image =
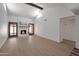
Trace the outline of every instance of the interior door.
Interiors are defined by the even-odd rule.
[[[17,28],[17,23],[15,22],[9,22],[9,37],[16,37],[17,35],[17,31],[18,33]]]

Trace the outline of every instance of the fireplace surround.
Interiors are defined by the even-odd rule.
[[[26,30],[21,30],[20,32],[21,36],[22,34],[26,34]]]

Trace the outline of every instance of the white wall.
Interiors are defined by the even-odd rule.
[[[7,13],[4,7],[4,4],[2,3],[0,3],[0,49],[4,43],[7,39],[8,35],[8,22],[7,17]]]
[[[47,8],[45,9],[44,7],[44,10],[42,12],[43,15],[42,18],[36,19],[35,24],[35,34],[39,36],[53,40],[57,42],[60,42],[60,31],[59,33],[60,30],[59,25],[60,27],[60,22],[59,18],[64,17],[70,16],[74,14],[68,10],[65,6],[56,6],[51,8]],[[46,18],[47,21],[45,21]]]
[[[26,17],[22,17],[9,15],[8,18],[9,22],[17,22],[28,23],[33,23],[33,20]]]
[[[76,48],[78,48],[79,50],[79,15],[76,15]]]
[[[60,19],[60,25],[61,23],[60,28],[61,41],[63,39],[71,40],[72,41],[76,41],[76,21],[75,17],[72,17],[68,18],[70,17],[66,17],[62,19]]]

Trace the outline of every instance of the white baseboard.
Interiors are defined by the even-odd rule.
[[[42,35],[34,34],[40,37],[42,37],[46,39],[47,39],[60,43],[62,41],[57,41],[56,39],[48,37]]]
[[[7,39],[8,38],[2,38],[3,40],[4,41],[0,42],[0,48],[3,46]]]

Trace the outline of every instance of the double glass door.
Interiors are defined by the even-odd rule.
[[[17,36],[17,23],[15,22],[9,22],[9,37],[12,37]]]

